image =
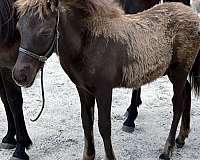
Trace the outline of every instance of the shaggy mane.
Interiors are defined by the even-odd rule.
[[[47,5],[47,0],[17,0],[15,4],[17,8],[18,12],[20,16],[24,15],[24,14],[32,9],[36,8],[37,9],[37,13],[41,16],[39,17],[43,17],[49,14],[49,11]]]
[[[106,17],[104,16],[113,17],[117,17],[124,13],[122,9],[123,8],[118,7],[120,6],[112,0],[58,0],[58,2],[64,4],[59,6],[65,7],[63,8],[70,11],[72,8],[79,9],[84,12],[85,15],[90,16],[101,16]],[[43,17],[49,14],[49,10],[47,5],[47,1],[49,0],[17,0],[17,2],[15,3],[18,10],[19,15],[23,15],[28,11],[34,8],[36,8],[38,13],[39,13],[40,17]]]
[[[87,16],[91,16],[112,17],[118,17],[124,13],[123,9],[119,6],[119,4],[112,0],[60,0],[63,2],[66,9],[75,8],[80,9],[85,12]]]

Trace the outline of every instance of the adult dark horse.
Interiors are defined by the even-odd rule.
[[[93,129],[94,104],[96,99],[98,110],[98,123],[100,133],[103,139],[106,155],[106,159],[111,160],[116,159],[112,148],[111,137],[111,113],[112,89],[116,87],[123,87],[136,88],[166,74],[173,85],[174,95],[172,100],[174,116],[168,138],[165,144],[164,151],[159,158],[168,160],[175,145],[175,138],[178,124],[182,115],[182,121],[179,135],[176,142],[180,145],[183,146],[190,130],[189,125],[188,116],[183,113],[186,107],[185,103],[187,98],[187,77],[189,73],[196,91],[199,95],[200,82],[198,78],[199,74],[199,60],[195,60],[200,46],[200,20],[198,16],[194,14],[191,8],[179,3],[166,3],[155,7],[145,12],[135,15],[125,15],[121,9],[108,0],[38,0],[19,0],[17,4],[21,16],[19,20],[19,28],[21,35],[21,42],[18,59],[13,70],[13,76],[16,82],[21,86],[27,87],[31,86],[39,69],[42,67],[46,59],[52,54],[54,45],[56,47],[61,65],[65,71],[77,87],[81,103],[81,114],[85,138],[85,144],[83,158],[85,160],[93,160],[95,156]]]
[[[140,12],[141,12],[150,8],[154,6],[154,5],[159,3],[161,1],[159,0],[120,0],[120,3],[125,11],[126,14],[134,14]]]
[[[133,132],[135,127],[135,122],[134,122],[138,115],[138,111],[137,109],[142,102],[141,99],[141,88],[137,89],[132,91],[132,96],[131,103],[125,114],[127,117],[123,124],[122,130],[128,132]],[[152,7],[160,2],[160,0],[120,0],[120,2],[124,9],[126,14],[134,14],[138,12],[141,12],[148,9]],[[181,2],[189,6],[190,4],[190,0],[163,0],[163,2]],[[188,93],[189,93],[191,89],[189,88],[192,88],[188,86]],[[192,98],[188,99],[188,104],[190,104],[191,99]],[[185,113],[188,114],[190,113],[190,109],[185,112],[189,113]],[[190,93],[189,95],[191,95]]]
[[[13,155],[13,159],[18,160],[28,160],[28,157],[25,152],[25,147],[29,147],[32,143],[28,135],[25,124],[24,119],[22,107],[23,101],[22,97],[21,88],[15,84],[12,78],[12,74],[11,70],[14,65],[17,58],[18,53],[18,49],[20,41],[20,36],[19,32],[16,28],[17,19],[16,15],[14,11],[14,0],[1,0],[0,3],[0,95],[5,108],[7,118],[8,126],[8,130],[6,136],[4,137],[0,146],[1,149],[11,149],[17,147]],[[15,138],[16,135],[16,140]]]

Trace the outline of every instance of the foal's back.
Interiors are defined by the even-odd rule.
[[[100,15],[85,19],[85,25],[91,33],[92,45],[91,57],[97,58],[98,56],[99,61],[103,61],[106,68],[118,69],[108,74],[113,81],[120,79],[122,81],[112,82],[116,84],[114,87],[122,86],[123,87],[137,88],[158,78],[164,75],[170,66],[174,64],[181,64],[185,71],[189,71],[191,68],[196,55],[199,49],[200,40],[199,39],[199,28],[200,24],[199,17],[195,14],[193,12],[191,8],[181,3],[166,3],[157,5],[151,9],[137,14],[127,15],[120,12],[112,16]],[[101,69],[102,75],[104,70]],[[116,77],[120,75],[117,79]]]
[[[111,45],[116,54],[113,56],[118,56],[118,62],[115,62],[118,66],[120,62],[122,73],[122,81],[121,86],[136,88],[152,81],[159,77],[163,76],[172,63],[179,63],[183,66],[185,70],[190,70],[191,66],[199,48],[199,28],[200,24],[198,16],[192,12],[191,8],[180,3],[164,3],[164,4],[155,6],[153,8],[135,15],[126,15],[122,14],[118,17],[111,18],[103,17],[100,19],[96,19],[90,20],[88,27],[96,36],[103,36],[107,39],[113,39],[114,44],[118,43],[118,45]],[[104,55],[108,57],[107,53]]]
[[[129,86],[140,86],[153,80],[163,75],[172,64],[181,64],[187,72],[189,71],[193,63],[194,58],[198,52],[200,40],[199,35],[200,27],[200,22],[198,16],[193,13],[191,8],[184,5],[180,3],[168,3],[156,6],[148,11],[141,13],[135,16],[128,16],[133,19],[132,24],[133,22],[135,27],[134,34],[135,42],[130,47],[133,52],[129,52],[129,58],[133,58],[137,63],[133,63],[124,68],[124,76],[125,80]]]
[[[127,23],[131,23],[134,29],[131,31],[132,35],[133,42],[128,44],[128,49],[127,51],[129,62],[127,66],[123,68],[123,72],[124,84],[129,87],[137,87],[150,82],[155,79],[163,75],[171,65],[176,64],[180,64],[183,66],[184,70],[188,71],[192,68],[193,61],[199,49],[200,39],[199,34],[200,28],[200,23],[199,19],[197,15],[193,13],[191,8],[180,3],[167,3],[155,6],[151,9],[136,15],[128,15],[129,19],[133,19]]]

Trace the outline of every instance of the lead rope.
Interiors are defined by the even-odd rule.
[[[45,103],[45,96],[44,91],[43,78],[43,67],[42,65],[41,72],[41,83],[42,97],[42,107],[38,115],[35,119],[29,119],[33,122],[34,122],[38,120],[42,113],[44,109]]]
[[[42,113],[44,109],[45,105],[45,96],[44,91],[43,76],[43,70],[44,66],[42,66],[41,71],[41,84],[42,98],[42,107],[38,115],[35,119],[29,119],[33,122],[34,122],[38,120]],[[58,41],[59,43],[59,38],[60,34],[58,28],[59,23],[60,19],[60,13],[58,9],[58,14],[56,28],[56,51],[59,56],[59,48],[58,48],[59,46]]]

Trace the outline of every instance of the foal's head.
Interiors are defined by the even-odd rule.
[[[54,44],[56,37],[56,28],[58,17],[57,7],[58,7],[58,0],[19,0],[16,4],[18,8],[19,14],[20,16],[18,24],[21,37],[21,43],[18,58],[13,70],[13,77],[15,81],[16,81],[18,85],[27,87],[31,86],[39,69],[42,67],[45,61],[53,52]]]

